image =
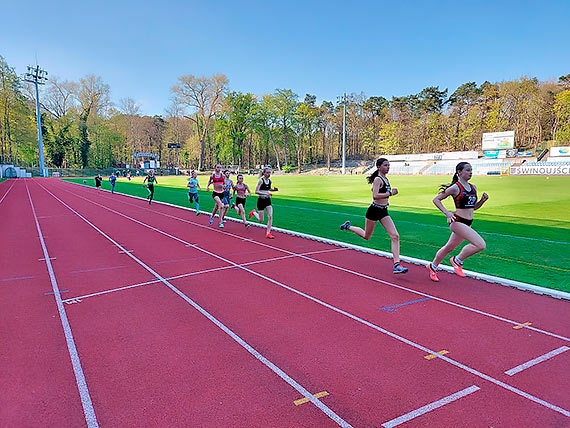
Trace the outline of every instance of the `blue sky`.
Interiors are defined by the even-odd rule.
[[[3,19],[0,28],[0,54],[20,75],[28,64],[38,63],[52,75],[75,81],[88,74],[99,75],[111,88],[113,102],[129,97],[141,103],[144,114],[163,114],[170,102],[170,89],[181,75],[190,74],[201,76],[219,72],[228,75],[231,90],[260,94],[273,92],[277,88],[293,89],[302,99],[306,93],[317,95],[317,103],[332,100],[345,91],[389,98],[416,93],[428,86],[447,88],[451,94],[461,83],[509,80],[525,76],[546,80],[570,73],[570,0],[516,1],[328,1],[202,1],[71,1],[39,2],[30,0],[26,2],[11,1],[2,7]]]

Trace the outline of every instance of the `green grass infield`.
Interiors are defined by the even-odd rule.
[[[487,242],[486,250],[469,258],[465,264],[465,269],[564,291],[570,291],[570,177],[494,176],[474,176],[471,181],[477,186],[479,195],[487,192],[490,198],[481,209],[475,212],[473,227]],[[333,176],[277,175],[272,177],[273,184],[280,189],[272,197],[274,209],[274,226],[385,251],[390,252],[390,241],[383,227],[378,223],[371,239],[367,242],[351,232],[338,230],[341,223],[349,219],[353,225],[364,227],[364,216],[371,199],[370,186],[363,175]],[[399,190],[399,194],[391,198],[389,211],[400,234],[401,255],[428,260],[432,260],[437,250],[447,242],[450,233],[445,216],[431,203],[439,185],[451,181],[447,176],[395,176],[389,176],[391,185]],[[155,190],[155,200],[192,208],[187,199],[187,177],[159,177]],[[129,181],[125,178],[118,178],[115,190],[121,193],[144,197],[148,194],[142,186],[142,176]],[[200,194],[200,211],[211,211],[213,207],[212,195],[205,192],[208,176],[201,175],[198,179],[203,190]],[[246,176],[245,181],[254,193],[258,176]],[[246,212],[255,207],[256,196],[247,199]],[[444,204],[451,210],[454,202],[448,198]],[[109,180],[105,178],[103,188],[111,190]],[[85,184],[94,187],[94,178],[88,178]],[[83,184],[84,179],[68,179]],[[238,217],[233,209],[229,216]],[[442,263],[449,264],[449,257]]]

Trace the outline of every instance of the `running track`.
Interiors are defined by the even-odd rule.
[[[224,230],[207,224],[208,216],[159,204],[148,205],[144,201],[50,179],[20,179],[0,183],[0,339],[0,426],[109,427],[195,426],[206,427],[394,427],[570,427],[570,302],[442,273],[438,284],[430,283],[423,267],[411,265],[406,276],[391,275],[391,260],[280,233],[273,241],[264,240],[264,230],[228,221]]]

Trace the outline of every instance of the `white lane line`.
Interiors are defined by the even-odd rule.
[[[388,428],[392,428],[417,417],[450,403],[479,390],[480,388],[474,385],[469,387],[422,407],[401,416],[390,421],[383,423],[381,427]]]
[[[309,257],[304,256],[304,259],[310,261],[355,275],[363,278],[418,295],[430,298],[446,304],[504,322],[513,325],[522,327],[546,335],[570,342],[570,338],[532,326],[528,326],[516,321],[480,310],[448,300],[412,289],[387,281],[330,263]],[[212,232],[226,235],[264,247],[290,254],[295,254],[282,248],[260,242],[238,235],[226,231],[213,228],[179,217],[158,211],[150,210],[147,208],[142,208],[137,205],[123,202],[124,205],[128,205],[170,218],[205,229]],[[91,203],[107,209],[111,209],[105,206],[65,189],[68,193],[85,200]],[[181,209],[184,207],[174,207]],[[192,246],[192,243],[187,246]]]
[[[144,268],[155,277],[161,280],[161,282],[192,306],[245,349],[252,355],[286,382],[311,402],[332,420],[342,427],[351,428],[350,424],[344,420],[305,388],[270,361],[220,321],[187,296],[175,287],[151,268],[131,253],[124,253]],[[40,184],[38,183],[42,188],[57,200],[120,249],[125,250],[122,246],[96,226],[72,208]],[[228,262],[234,264],[236,263]]]
[[[570,411],[564,409],[516,388],[490,376],[439,353],[426,347],[387,330],[361,318],[296,289],[264,275],[254,271],[246,267],[240,267],[242,269],[281,287],[306,298],[312,301],[369,327],[428,354],[433,354],[437,357],[459,368],[516,394],[566,416],[570,418]],[[188,242],[136,219],[100,204],[93,202],[92,203],[100,206],[106,210],[114,213],[122,217],[130,220],[145,227],[186,245]],[[208,251],[197,246],[192,246],[198,250],[211,255],[214,257],[239,267],[236,263]],[[47,189],[45,190],[51,194],[63,204],[68,206]]]
[[[83,371],[70,326],[67,317],[53,269],[47,249],[44,241],[39,223],[29,190],[28,186],[26,181],[26,188],[28,195],[43,252],[49,275],[60,318],[66,339],[68,351],[70,356],[83,408],[85,419],[89,428],[95,428],[99,427],[92,403],[87,384]]]
[[[78,303],[76,299],[83,299],[129,289],[154,284],[161,282],[158,278],[154,280],[148,281],[112,289],[106,290],[85,295],[81,295],[63,300],[64,303]],[[298,257],[309,254],[313,254],[326,252],[341,251],[346,249],[343,248],[339,249],[331,249],[314,251],[300,254],[283,256],[260,260],[244,263],[238,266],[247,266],[255,264],[265,263],[289,258]],[[187,273],[164,278],[168,280],[174,280],[191,276],[193,276],[216,271],[231,269],[236,269],[235,265],[229,265],[229,266],[207,269],[199,271]]]
[[[563,346],[559,348],[527,362],[513,368],[509,370],[505,371],[505,374],[512,376],[526,369],[549,359],[566,351],[570,349],[568,346]]]
[[[15,180],[0,200],[0,203],[2,203],[2,202],[8,194],[14,185],[15,184]]]

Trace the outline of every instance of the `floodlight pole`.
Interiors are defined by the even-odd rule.
[[[24,75],[24,80],[28,82],[34,83],[35,87],[36,97],[36,107],[37,125],[38,137],[39,155],[41,177],[45,177],[45,165],[43,147],[41,124],[41,120],[39,100],[39,92],[38,85],[44,84],[47,79],[47,72],[39,68],[39,64],[34,67],[32,66],[28,66],[28,72]]]
[[[346,159],[346,108],[347,94],[345,93],[341,96],[337,97],[337,101],[342,101],[343,105],[343,129],[342,152],[342,164],[341,173],[344,174],[346,173],[346,167],[345,169]]]

